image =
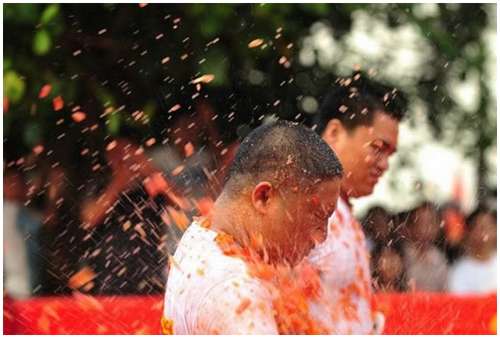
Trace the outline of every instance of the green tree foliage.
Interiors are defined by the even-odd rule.
[[[333,38],[340,40],[352,31],[353,13],[361,11],[381,17],[389,27],[395,28],[409,23],[417,27],[432,49],[427,62],[425,74],[415,79],[411,94],[426,103],[428,118],[438,138],[453,119],[462,130],[473,132],[475,139],[468,149],[470,156],[476,156],[481,174],[487,170],[483,152],[496,143],[496,118],[493,122],[487,113],[493,109],[490,90],[482,76],[485,72],[486,46],[482,35],[488,24],[487,13],[495,10],[495,5],[473,4],[441,4],[434,16],[423,17],[416,14],[418,5],[310,4],[150,4],[145,6],[134,4],[4,4],[4,109],[4,142],[6,159],[13,160],[31,151],[34,145],[43,143],[47,149],[65,148],[56,160],[78,171],[77,159],[83,146],[101,150],[109,135],[119,135],[125,125],[138,129],[143,141],[151,137],[165,139],[170,124],[180,114],[195,114],[194,98],[206,98],[214,105],[219,117],[216,121],[225,142],[235,139],[239,125],[258,125],[265,115],[275,114],[283,118],[305,121],[310,117],[299,103],[304,96],[314,96],[319,100],[340,70],[335,64],[327,67],[316,62],[306,67],[299,62],[298,56],[304,37],[309,34],[311,25],[320,21],[332,27]],[[472,69],[480,73],[480,103],[476,112],[467,112],[451,98],[447,84],[452,73],[460,72],[465,77]],[[207,73],[216,76],[209,84],[194,85],[193,80]],[[85,112],[86,120],[76,123],[70,116],[76,110]],[[65,104],[61,110],[54,111],[53,100],[60,95]],[[149,118],[137,122],[132,115],[136,111],[144,111]],[[39,98],[41,87],[48,84],[52,87],[47,97]],[[258,39],[263,40],[256,48],[249,48],[249,44]],[[181,109],[169,113],[170,108],[179,104]],[[480,183],[484,186],[484,177],[480,176]]]

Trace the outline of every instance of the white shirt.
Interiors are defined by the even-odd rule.
[[[26,298],[30,296],[31,292],[30,279],[30,275],[27,252],[26,241],[18,227],[17,220],[21,208],[18,203],[6,200],[4,196],[3,213],[4,269],[5,277],[4,287],[8,294],[15,298]]]
[[[164,318],[172,322],[173,334],[277,334],[278,330],[274,319],[271,294],[262,284],[259,280],[250,276],[246,265],[241,259],[225,255],[215,241],[217,235],[215,231],[205,228],[194,222],[183,235],[173,258],[168,277],[165,297]]]
[[[495,292],[497,288],[497,255],[495,251],[487,261],[481,261],[469,256],[459,259],[453,266],[450,272],[448,282],[448,288],[450,292],[462,294],[473,293],[482,293]]]
[[[446,281],[448,273],[448,264],[445,256],[440,249],[433,245],[430,246],[422,252],[422,250],[417,248],[417,244],[407,243],[403,248],[403,260],[406,270],[407,279],[413,283],[414,283],[414,288],[419,291],[440,292],[444,291],[446,285]]]
[[[212,334],[216,333],[225,334],[243,333],[248,334],[277,334],[278,330],[273,312],[273,297],[270,290],[256,278],[250,276],[245,262],[235,257],[225,256],[215,241],[217,233],[201,226],[195,222],[190,226],[181,239],[170,268],[165,297],[164,318],[171,320],[174,334]],[[339,198],[336,211],[329,220],[327,237],[325,241],[312,250],[307,259],[314,266],[320,270],[322,295],[319,300],[308,300],[309,312],[313,320],[333,334],[364,334],[373,333],[373,322],[371,308],[371,292],[369,268],[369,259],[364,236],[360,226],[352,215],[346,202]],[[242,304],[247,309],[241,313]]]
[[[336,210],[329,220],[327,237],[325,241],[315,247],[308,256],[309,261],[319,269],[324,293],[321,304],[317,302],[310,304],[310,310],[313,316],[329,329],[332,334],[366,334],[373,333],[374,325],[371,308],[371,279],[369,269],[369,258],[364,235],[359,224],[354,218],[348,205],[343,199],[339,197]]]

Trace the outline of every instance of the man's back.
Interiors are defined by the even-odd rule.
[[[170,263],[170,270],[166,288],[164,318],[173,321],[173,334],[240,334],[277,333],[277,328],[273,317],[271,296],[258,280],[249,275],[245,263],[240,259],[225,255],[217,244],[217,233],[194,222],[183,235],[175,254]]]
[[[327,239],[312,250],[308,257],[309,261],[320,270],[323,292],[322,303],[310,303],[310,310],[312,315],[328,327],[331,333],[340,334],[367,334],[373,331],[373,322],[371,310],[371,292],[369,268],[369,262],[364,235],[359,225],[352,215],[346,202],[339,198],[337,205],[337,209],[330,219]]]
[[[257,279],[251,276],[243,260],[225,255],[217,244],[217,233],[194,222],[184,235],[170,264],[170,271],[166,291],[164,317],[173,321],[173,332],[177,334],[252,333],[277,333],[271,291]],[[359,225],[353,217],[346,203],[339,198],[337,211],[330,217],[328,238],[311,252],[308,261],[320,269],[323,293],[319,299],[308,301],[311,317],[333,334],[365,333],[373,333],[373,321],[371,307],[371,293],[368,257],[363,233]]]

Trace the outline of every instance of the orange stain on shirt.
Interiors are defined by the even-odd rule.
[[[235,311],[237,315],[239,315],[245,311],[251,304],[251,300],[248,298],[244,298],[236,309]]]
[[[162,316],[161,319],[161,330],[162,334],[169,335],[173,335],[173,321]]]

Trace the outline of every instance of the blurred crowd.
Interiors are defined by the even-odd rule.
[[[363,221],[371,257],[371,269],[376,290],[387,292],[417,291],[448,292],[460,294],[496,292],[497,256],[496,249],[497,236],[496,229],[496,211],[482,205],[469,215],[465,215],[456,204],[450,203],[442,206],[438,206],[429,202],[425,202],[414,209],[396,214],[391,214],[383,208],[378,206],[370,209]]]
[[[92,158],[90,168],[76,168],[81,173],[91,172],[86,180],[77,180],[68,168],[50,160],[50,150],[44,150],[44,157],[37,152],[17,161],[4,161],[4,292],[15,299],[39,295],[68,294],[75,291],[97,294],[157,294],[163,291],[169,255],[174,253],[176,243],[193,216],[208,213],[212,202],[217,195],[227,168],[237,148],[237,143],[222,142],[211,122],[217,117],[209,105],[200,103],[197,115],[182,117],[171,123],[165,142],[150,148],[133,138],[109,139],[101,151],[80,150],[80,154]],[[382,292],[427,291],[461,293],[480,293],[496,291],[496,210],[480,206],[468,216],[454,203],[439,206],[426,202],[413,209],[393,215],[381,207],[372,207],[362,221],[371,257],[371,268],[375,289]]]
[[[211,198],[197,198],[198,204],[183,209],[178,207],[183,197],[176,197],[161,174],[153,168],[142,168],[134,179],[117,182],[121,179],[134,176],[118,167],[112,181],[94,198],[82,205],[79,219],[63,208],[62,190],[65,183],[64,173],[58,169],[51,170],[45,182],[48,187],[45,204],[32,199],[36,190],[22,171],[9,168],[4,172],[4,283],[6,292],[13,297],[21,298],[39,294],[62,294],[77,290],[98,294],[149,294],[162,293],[168,255],[173,253],[176,241],[194,214],[209,211]],[[496,291],[496,211],[481,206],[467,216],[454,203],[440,207],[426,201],[414,210],[393,214],[381,207],[372,207],[362,221],[371,257],[371,267],[375,289],[384,292],[423,291],[463,293],[480,293]],[[190,174],[187,168],[183,183],[193,189],[192,180],[203,180],[203,175]],[[117,152],[134,152],[138,149],[119,141]],[[192,213],[180,211],[191,208]]]
[[[15,299],[39,295],[69,294],[75,291],[93,294],[157,294],[163,292],[167,272],[168,258],[175,250],[176,243],[194,215],[207,214],[215,197],[220,189],[220,183],[236,148],[237,143],[223,142],[212,122],[215,115],[210,106],[202,102],[197,105],[197,115],[180,115],[178,119],[171,121],[164,140],[160,143],[153,139],[141,140],[142,133],[132,130],[121,131],[121,136],[113,139],[108,136],[100,148],[82,147],[78,148],[80,162],[61,162],[62,155],[48,149],[34,149],[32,153],[14,161],[4,161],[4,292]]]

